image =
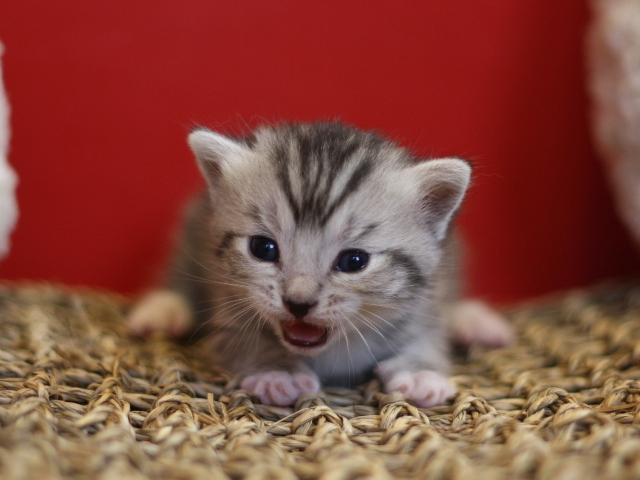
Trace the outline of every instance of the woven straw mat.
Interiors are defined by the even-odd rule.
[[[445,405],[421,410],[405,402],[401,394],[383,395],[376,380],[353,390],[326,388],[321,394],[302,397],[294,408],[265,407],[235,385],[230,375],[205,362],[205,343],[187,347],[161,339],[144,341],[129,338],[124,320],[127,301],[110,294],[41,286],[0,286],[0,479],[38,478],[175,479],[322,479],[399,478],[474,479],[640,478],[640,286],[617,286],[572,293],[507,312],[518,333],[517,345],[497,351],[474,350],[456,363],[452,380],[459,392]]]

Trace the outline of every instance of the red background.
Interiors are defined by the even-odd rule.
[[[589,14],[586,3],[551,0],[424,2],[352,1],[301,2],[293,1],[174,2],[5,1],[0,2],[0,39],[5,43],[5,82],[13,109],[11,162],[20,175],[19,197],[21,216],[10,255],[0,266],[0,278],[45,280],[106,287],[124,292],[138,292],[158,278],[183,201],[202,183],[185,143],[186,132],[196,123],[235,133],[262,121],[338,118],[361,127],[378,129],[423,154],[459,154],[474,160],[477,175],[461,221],[470,245],[470,292],[494,300],[513,300],[638,271],[637,255],[617,218],[590,140],[582,42]]]

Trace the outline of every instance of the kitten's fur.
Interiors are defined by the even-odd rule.
[[[354,386],[376,373],[389,391],[400,390],[421,407],[439,403],[455,392],[444,375],[448,367],[448,327],[442,319],[443,312],[455,317],[453,276],[450,270],[455,260],[450,224],[470,183],[471,167],[457,158],[417,161],[408,151],[374,134],[335,123],[278,125],[259,128],[251,138],[233,139],[199,127],[191,133],[188,140],[208,185],[208,193],[200,197],[190,210],[167,290],[155,292],[142,301],[130,316],[131,326],[138,333],[160,329],[178,334],[187,330],[193,317],[210,327],[211,348],[218,361],[241,377],[241,386],[257,394],[264,403],[283,405],[292,404],[300,394],[318,391],[320,384]],[[348,272],[336,269],[342,252],[354,249],[370,254],[368,262],[361,270]],[[257,236],[274,240],[280,253],[277,261],[260,260],[252,253],[251,238]],[[329,337],[305,347],[287,340],[295,323],[315,342],[322,331]],[[496,318],[498,328],[488,332],[498,345],[509,342],[510,330]],[[309,313],[294,321],[295,304],[304,304]],[[473,311],[457,323],[473,323]]]

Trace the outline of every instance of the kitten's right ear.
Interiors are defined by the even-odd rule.
[[[248,148],[244,144],[236,140],[217,133],[202,127],[197,127],[188,135],[188,143],[197,160],[199,166],[205,178],[210,185],[214,185],[221,176],[223,171],[228,164],[233,163],[234,159],[246,152]]]
[[[433,159],[420,162],[411,168],[412,177],[418,180],[420,186],[419,190],[422,197],[422,205],[427,216],[427,220],[439,240],[443,239],[446,235],[450,221],[460,205],[469,185],[472,169],[467,161],[457,158],[444,158],[442,159]]]

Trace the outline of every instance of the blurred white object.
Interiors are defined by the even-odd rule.
[[[9,249],[9,236],[15,225],[18,215],[18,208],[15,194],[15,190],[17,183],[17,177],[15,173],[11,168],[8,162],[9,139],[10,135],[9,122],[9,105],[6,96],[2,79],[2,67],[1,58],[5,48],[0,42],[0,258],[4,257],[7,253]]]
[[[640,0],[592,0],[592,21],[587,40],[587,56],[589,71],[589,87],[593,103],[593,113],[592,124],[597,148],[605,164],[615,195],[618,209],[623,220],[631,230],[638,247],[640,247]]]

